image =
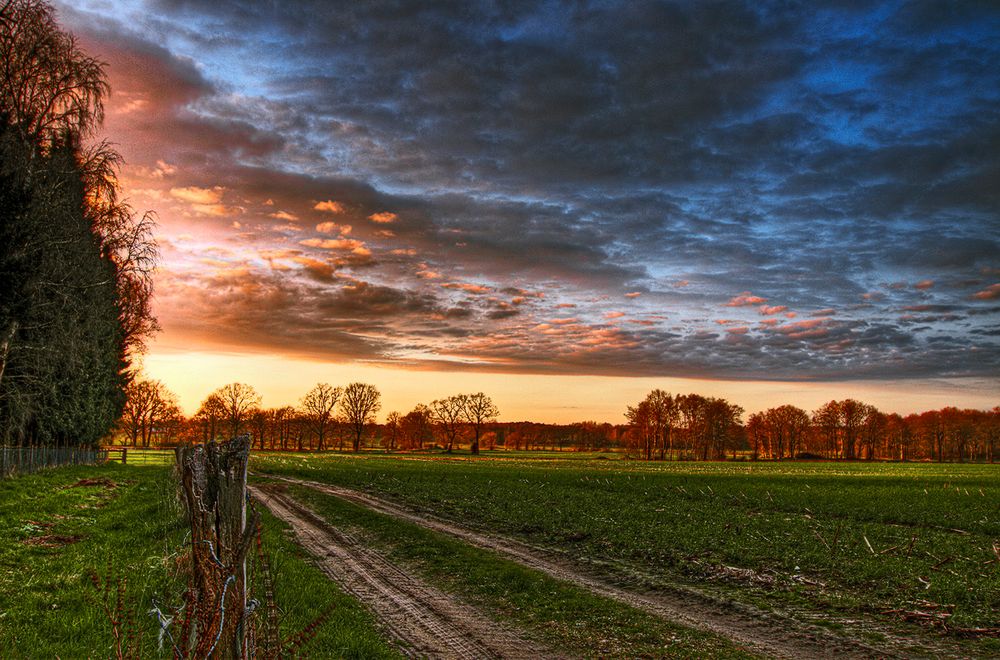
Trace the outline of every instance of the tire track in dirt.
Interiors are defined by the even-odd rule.
[[[369,608],[390,634],[400,642],[401,649],[407,656],[458,659],[559,657],[551,651],[521,637],[474,608],[435,588],[406,572],[351,534],[333,527],[319,516],[286,494],[267,487],[249,486],[250,493],[277,517],[290,525],[299,544],[314,556],[323,572]]]
[[[885,648],[874,648],[861,641],[836,636],[781,615],[762,611],[746,605],[724,604],[702,594],[680,588],[670,588],[650,594],[631,591],[591,574],[546,550],[505,538],[487,535],[428,514],[418,513],[383,499],[353,489],[312,481],[274,475],[259,475],[311,488],[372,510],[461,540],[474,546],[493,551],[525,566],[681,625],[717,634],[751,650],[771,657],[790,658],[885,658],[903,655],[894,651],[891,643]],[[929,654],[937,657],[952,655],[935,648]]]

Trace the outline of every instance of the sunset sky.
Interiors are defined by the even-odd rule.
[[[653,387],[727,397],[751,411],[787,402],[811,409],[826,400],[851,396],[902,413],[949,405],[988,408],[1000,401],[1000,4],[947,2],[815,3],[592,3],[456,3],[154,1],[57,3],[60,21],[107,64],[113,90],[103,131],[127,160],[121,182],[134,207],[157,211],[162,259],[154,306],[163,328],[144,359],[146,372],[178,393],[187,413],[213,388],[238,379],[256,386],[268,407],[296,402],[316,381],[374,383],[384,393],[383,413],[462,391],[493,394],[504,419],[623,421],[623,410]]]

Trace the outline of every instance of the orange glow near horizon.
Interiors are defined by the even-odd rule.
[[[723,397],[744,407],[747,413],[789,403],[810,411],[832,399],[856,398],[886,411],[906,414],[949,406],[989,409],[996,405],[995,391],[984,381],[866,381],[809,383],[793,382],[672,378],[518,374],[459,371],[411,370],[386,366],[331,362],[269,354],[176,348],[156,343],[142,361],[146,377],[160,380],[179,397],[183,412],[191,416],[210,391],[231,382],[244,382],[254,387],[262,396],[264,407],[296,406],[304,394],[319,381],[341,386],[357,380],[375,385],[382,394],[381,422],[390,411],[409,412],[415,405],[454,394],[482,391],[492,397],[501,411],[500,420],[563,423],[591,420],[623,424],[626,406],[641,400],[651,389],[660,388],[675,393],[693,393]]]

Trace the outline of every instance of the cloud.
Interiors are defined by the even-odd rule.
[[[284,211],[279,211],[277,212],[268,214],[269,217],[290,222],[298,222],[298,217],[291,213]]]
[[[980,300],[992,300],[1000,298],[1000,283],[997,283],[973,294],[973,298]]]
[[[348,250],[359,255],[367,255],[371,254],[362,241],[347,238],[327,239],[312,238],[300,240],[299,244],[309,247],[319,248],[326,250]]]
[[[731,298],[726,304],[727,307],[752,306],[767,302],[767,298],[753,295],[748,292],[744,292]]]
[[[221,201],[225,190],[224,188],[217,186],[213,188],[201,188],[194,186],[180,188],[170,188],[170,195],[178,199],[195,204],[204,206],[216,204]]]
[[[1000,113],[999,46],[982,33],[997,17],[986,5],[800,5],[745,2],[605,5],[437,5],[424,11],[354,2],[332,15],[314,2],[282,4],[157,0],[145,6],[62,3],[59,14],[95,56],[109,63],[112,88],[105,130],[127,158],[122,180],[135,207],[157,209],[165,247],[157,305],[171,325],[209,341],[220,328],[211,311],[236,324],[233,342],[430,367],[441,361],[495,370],[804,379],[996,374],[1000,353],[996,337],[987,333],[1000,249]],[[310,214],[339,221],[314,224],[317,237],[291,223]],[[569,308],[575,323],[550,323],[550,317]],[[625,294],[630,323],[609,323],[620,311]],[[270,304],[287,322],[249,308]],[[721,304],[736,318],[715,322]],[[670,310],[669,324],[652,315]]]
[[[321,201],[316,203],[313,208],[315,210],[337,214],[341,214],[345,212],[345,208],[343,204],[339,202],[331,200],[324,201]]]
[[[315,228],[317,232],[325,234],[336,234],[347,235],[351,233],[352,229],[352,225],[344,225],[331,222],[324,222],[316,225]]]
[[[477,295],[488,293],[492,290],[491,288],[483,285],[478,285],[470,283],[456,282],[449,282],[438,285],[442,288],[458,290]]]

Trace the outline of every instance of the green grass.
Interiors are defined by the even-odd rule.
[[[436,587],[459,595],[499,618],[530,631],[553,647],[587,657],[637,657],[722,658],[751,656],[717,636],[674,625],[608,598],[601,597],[459,541],[319,493],[307,488],[291,487],[292,494],[311,507],[334,525],[354,529],[371,545],[385,551],[394,562],[411,567]]]
[[[183,588],[181,570],[185,529],[169,471],[159,467],[110,465],[99,467],[68,467],[0,481],[0,657],[73,657],[109,655],[112,646],[111,625],[93,599],[98,595],[89,579],[92,570],[105,577],[109,566],[114,575],[128,577],[126,596],[135,609],[137,625],[145,632],[141,657],[157,657],[157,625],[149,613],[154,595],[167,607],[178,604]],[[342,594],[284,537],[282,524],[265,514],[265,545],[275,558],[276,599],[284,614],[282,634],[295,634],[332,603],[336,608],[307,650],[327,657],[399,657],[380,636],[370,616],[353,600]],[[117,487],[73,485],[82,479],[109,478]],[[50,536],[51,545],[36,545],[38,537]]]
[[[256,456],[252,469],[298,476],[363,489],[483,529],[554,547],[607,564],[625,580],[640,575],[651,581],[684,581],[713,586],[759,604],[841,614],[918,608],[920,600],[955,606],[952,624],[960,627],[995,626],[1000,596],[1000,569],[992,546],[1000,543],[1000,467],[984,465],[801,463],[697,463],[653,464],[614,460],[579,460],[574,458],[439,460],[429,457]],[[999,651],[996,640],[981,640],[981,649]]]

